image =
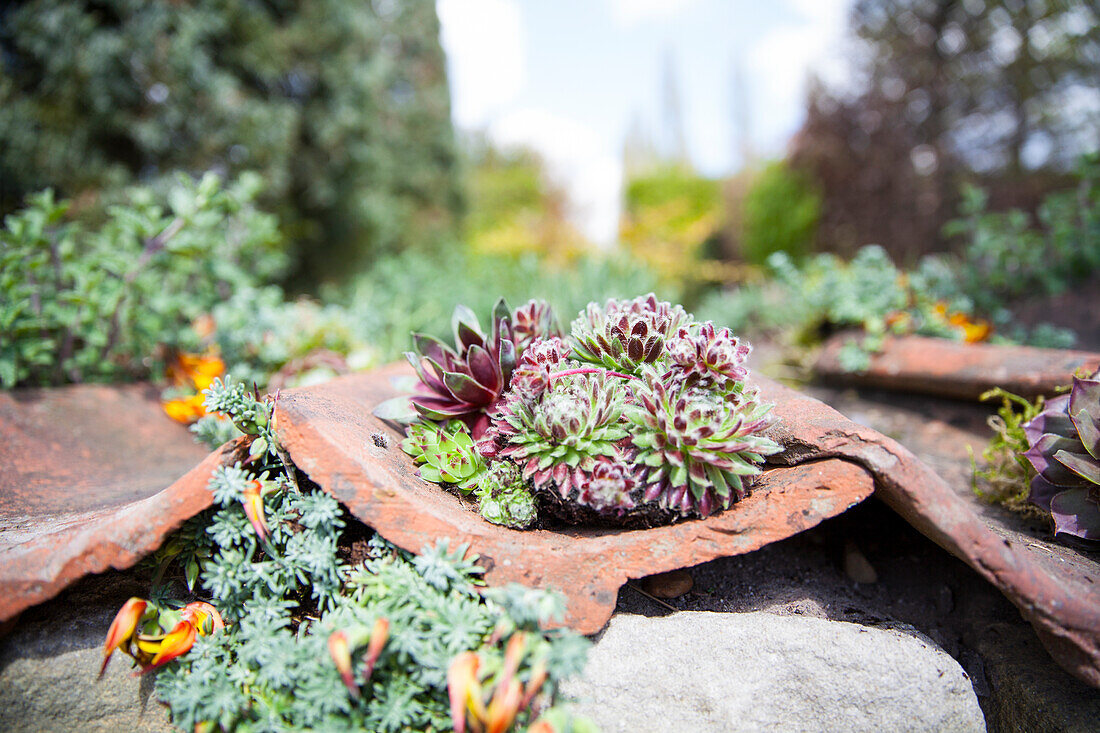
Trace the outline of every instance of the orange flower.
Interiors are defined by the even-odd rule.
[[[259,480],[252,480],[244,490],[244,497],[242,501],[245,513],[261,541],[266,541],[269,537],[270,533],[266,524],[263,501],[263,486]]]
[[[214,631],[224,629],[224,623],[220,614],[211,604],[199,600],[188,604],[181,610],[181,619],[192,623],[200,634],[207,635]]]
[[[207,414],[203,405],[204,396],[200,393],[187,397],[179,398],[163,402],[163,409],[169,417],[178,422],[185,424],[193,423]]]
[[[167,371],[169,379],[178,387],[192,387],[199,391],[208,388],[215,378],[224,375],[225,365],[222,360],[213,350],[204,354],[193,354],[182,352],[177,353],[169,365]]]
[[[343,681],[353,698],[358,698],[360,694],[358,687],[355,682],[352,670],[351,652],[346,632],[342,630],[337,630],[330,635],[328,641],[329,652]]]
[[[389,631],[389,620],[383,617],[376,620],[371,632],[365,660],[364,679],[369,681],[376,663],[388,639]]]
[[[975,343],[987,340],[992,333],[993,329],[990,323],[984,320],[973,321],[964,313],[959,312],[949,315],[948,322],[953,326],[962,331],[965,343]]]
[[[104,647],[104,658],[99,674],[101,678],[115,649],[122,649],[125,653],[129,653],[128,646],[148,605],[145,600],[134,597],[126,602],[116,615],[109,628]]]
[[[148,647],[156,644],[155,652],[149,664],[143,668],[141,675],[160,667],[187,652],[192,648],[196,635],[196,627],[189,621],[181,620],[166,634],[160,637],[150,637],[144,638],[139,635],[138,640],[139,648],[146,652],[154,651]]]

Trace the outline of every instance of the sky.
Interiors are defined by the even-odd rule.
[[[541,154],[554,181],[564,188],[569,198],[571,218],[592,241],[606,245],[616,238],[621,195],[623,143],[631,126],[640,123],[658,144],[667,137],[667,77],[675,79],[686,152],[693,165],[705,175],[722,176],[740,169],[745,131],[758,157],[780,157],[804,116],[805,84],[811,73],[835,84],[844,82],[843,37],[851,0],[455,0],[437,0],[443,45],[447,55],[454,121],[460,129],[485,131],[496,144],[530,146]]]

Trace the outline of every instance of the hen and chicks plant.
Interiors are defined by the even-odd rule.
[[[520,529],[551,518],[617,524],[648,523],[712,514],[747,496],[750,477],[758,473],[765,458],[781,449],[766,433],[772,423],[770,408],[747,383],[749,345],[711,322],[699,323],[681,307],[648,296],[589,305],[572,324],[569,337],[563,336],[548,305],[534,300],[511,312],[502,301],[493,309],[491,336],[482,336],[476,317],[460,306],[455,312],[455,347],[416,334],[409,359],[417,369],[423,391],[404,402],[415,411],[403,447],[414,457],[425,479],[459,485],[464,491],[476,485],[481,514],[488,520]],[[424,465],[476,465],[464,440],[439,456],[421,447],[425,436],[455,430],[455,416],[469,426],[474,448],[482,463],[473,475],[447,477]],[[468,384],[453,373],[483,380],[483,391],[458,392]],[[394,408],[392,401],[375,413],[388,418],[413,412]],[[500,381],[488,366],[504,360]],[[509,355],[502,360],[485,359],[481,353]]]

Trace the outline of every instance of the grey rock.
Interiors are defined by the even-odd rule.
[[[102,679],[97,680],[102,658],[102,646],[109,626],[128,591],[134,591],[133,584],[112,574],[103,579],[94,578],[75,587],[58,599],[26,611],[0,641],[0,731],[102,731],[136,733],[172,730],[166,709],[155,700],[152,676],[134,677],[130,657],[116,653]],[[118,583],[109,593],[103,593],[103,587]]]
[[[564,693],[574,698],[577,711],[588,716],[608,733],[616,731],[744,731],[763,730],[806,731],[985,731],[985,721],[969,679],[958,663],[926,638],[843,622],[796,616],[779,616],[765,612],[739,613],[680,612],[663,618],[617,615],[592,650],[583,676],[565,683]]]

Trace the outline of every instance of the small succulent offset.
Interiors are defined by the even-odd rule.
[[[445,425],[424,421],[410,425],[406,439],[401,442],[401,449],[409,454],[420,467],[419,475],[426,480],[438,483],[457,484],[464,492],[472,489],[484,467],[481,457],[465,424],[458,420],[452,420]]]
[[[1100,370],[1087,379],[1074,377],[1071,393],[1047,401],[1042,412],[1023,426],[1030,448],[1024,454],[1038,473],[1031,481],[1030,502],[1051,512],[1056,533],[1092,542],[1100,540]]]
[[[422,477],[476,491],[482,516],[492,522],[519,529],[551,521],[638,525],[706,515],[725,509],[748,494],[747,478],[759,472],[765,457],[781,450],[765,433],[774,420],[749,383],[745,362],[751,348],[726,329],[696,322],[683,308],[649,296],[590,305],[573,323],[570,337],[559,337],[549,307],[534,300],[511,314],[502,303],[495,312],[494,334],[513,339],[508,353],[518,355],[493,401],[463,401],[461,420],[445,424],[442,411],[424,408],[424,397],[412,397],[420,416],[409,426],[403,447],[417,459]],[[426,353],[429,345],[452,369],[461,355],[472,351],[476,323],[463,336],[456,327],[456,349],[416,336],[418,352]],[[436,374],[419,371],[422,382],[438,395],[440,360],[424,356]],[[467,311],[458,310],[455,324],[467,323]],[[390,419],[395,414],[383,406],[375,414]],[[438,407],[442,397],[427,403]]]

